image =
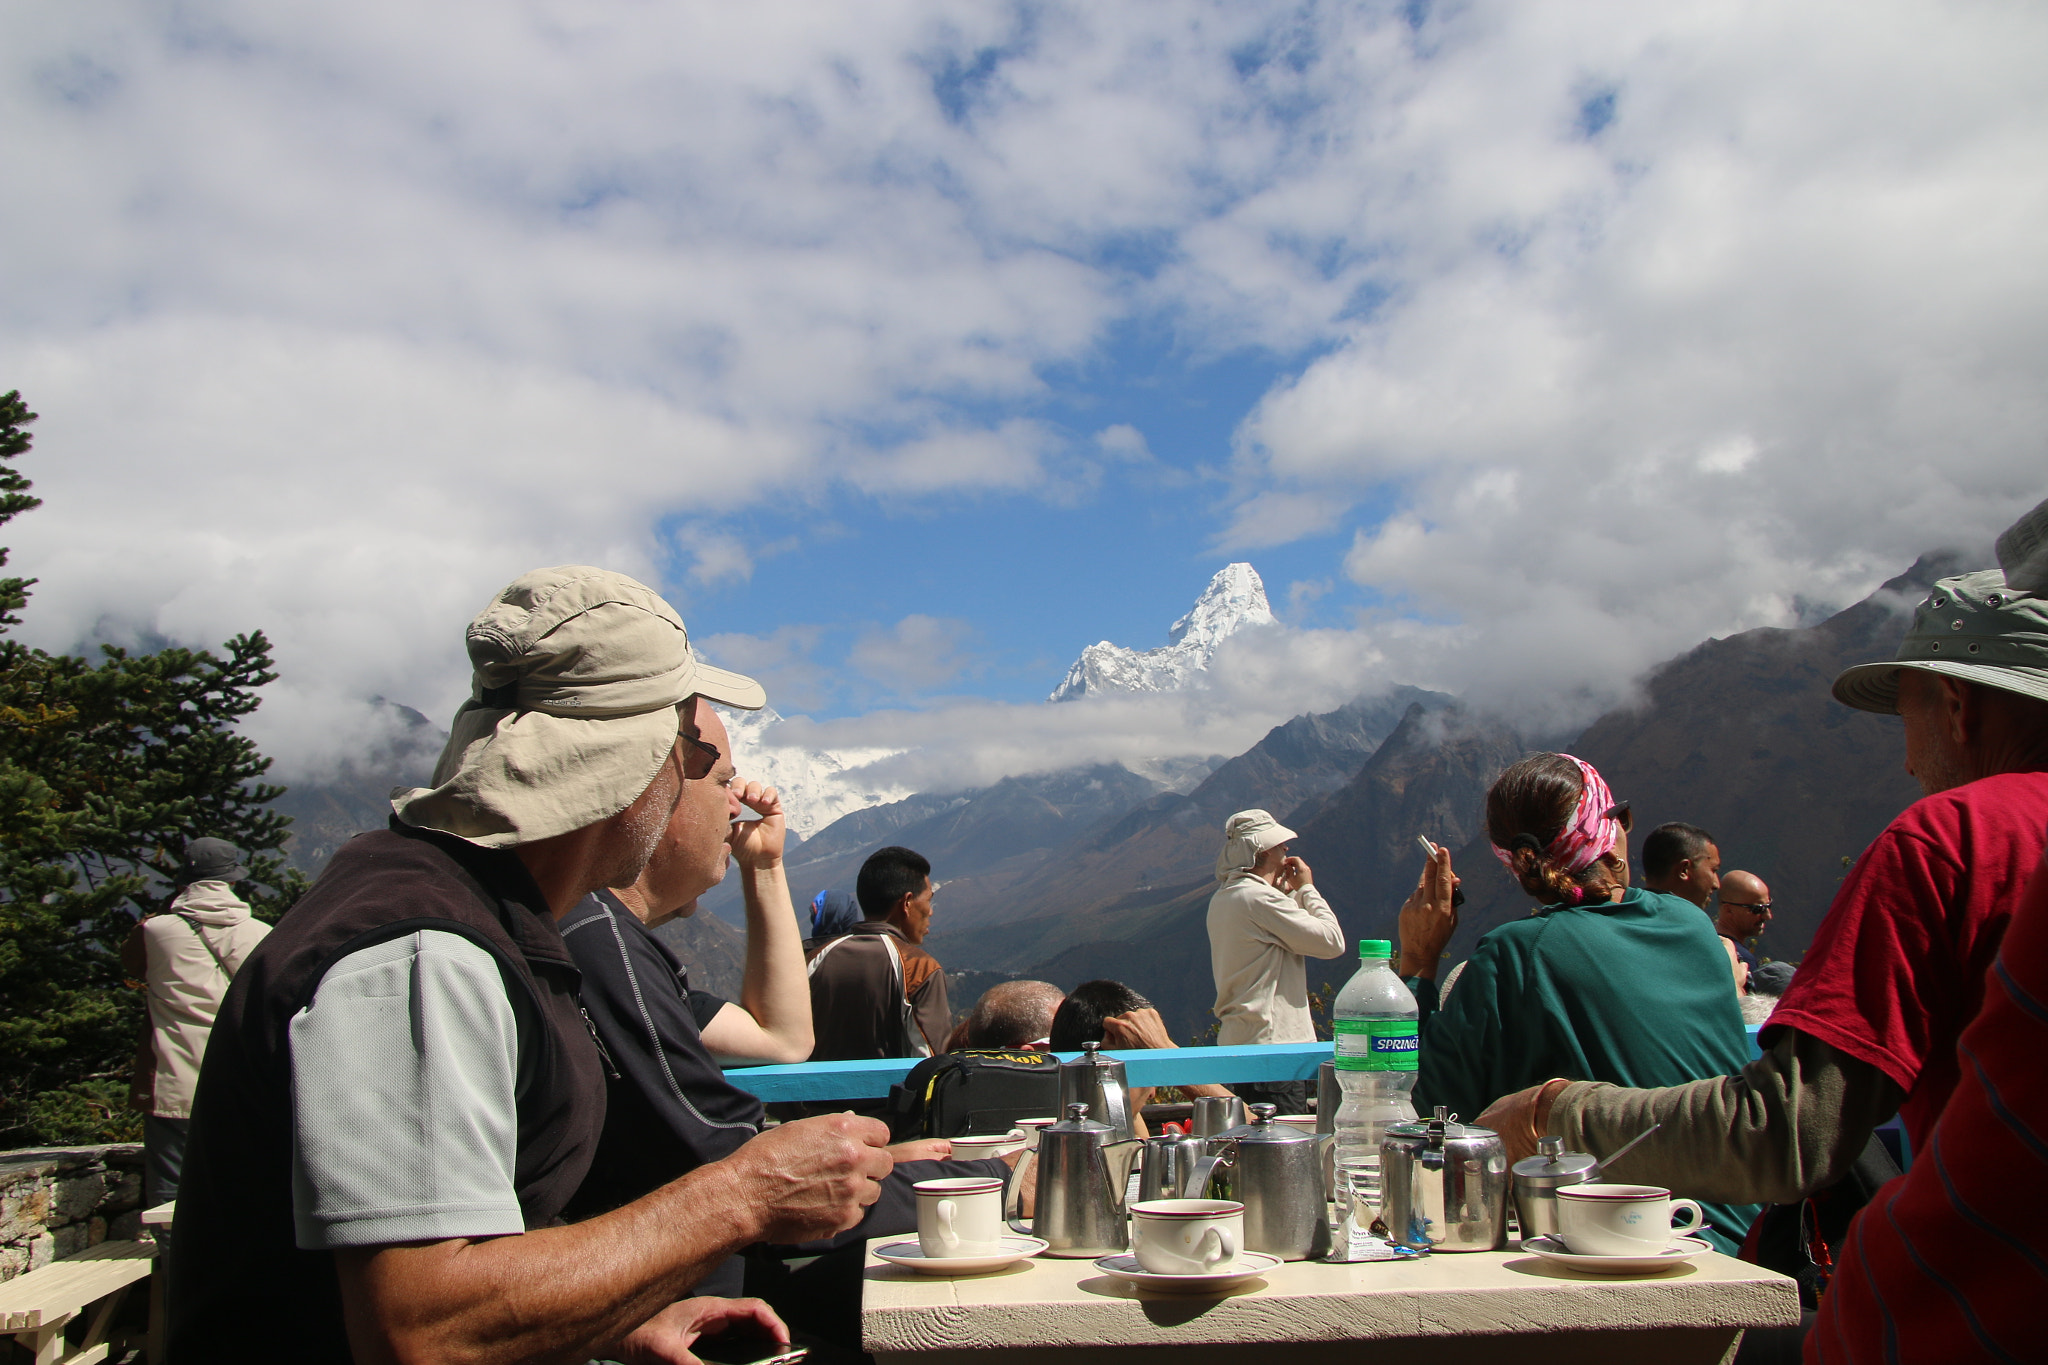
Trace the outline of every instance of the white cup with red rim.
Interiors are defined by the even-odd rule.
[[[1163,1275],[1195,1275],[1227,1270],[1235,1263],[1244,1244],[1243,1204],[1232,1200],[1178,1198],[1136,1202],[1132,1206],[1132,1254],[1147,1272]]]
[[[1666,1252],[1677,1238],[1698,1234],[1705,1222],[1699,1205],[1690,1199],[1673,1199],[1668,1189],[1653,1186],[1604,1183],[1584,1183],[1556,1189],[1559,1237],[1574,1254],[1598,1256],[1654,1256]],[[1675,1211],[1690,1211],[1690,1222],[1677,1227],[1671,1225]]]
[[[922,1255],[935,1260],[999,1255],[1003,1249],[1003,1180],[986,1177],[952,1177],[915,1182],[912,1187],[917,1206],[918,1241]]]

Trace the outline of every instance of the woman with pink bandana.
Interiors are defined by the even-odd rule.
[[[1486,803],[1487,831],[1496,857],[1539,906],[1530,917],[1496,927],[1480,939],[1450,998],[1438,1012],[1433,980],[1412,978],[1425,1018],[1415,1099],[1420,1113],[1442,1104],[1473,1121],[1495,1097],[1548,1081],[1595,1080],[1630,1086],[1662,1086],[1738,1072],[1748,1060],[1747,1037],[1713,922],[1688,901],[1630,885],[1626,838],[1631,819],[1592,766],[1570,755],[1541,753],[1513,765],[1491,786]],[[1758,1206],[1704,1205],[1716,1248],[1731,1253],[1739,1244]],[[1443,880],[1426,877],[1421,896]],[[1614,1178],[1628,1180],[1625,1158]]]

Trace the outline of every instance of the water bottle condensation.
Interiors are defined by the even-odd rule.
[[[1392,964],[1393,945],[1387,940],[1365,940],[1359,944],[1360,969],[1337,995],[1332,1010],[1335,1039],[1333,1063],[1343,1097],[1334,1120],[1336,1188],[1340,1216],[1362,1228],[1376,1218],[1383,1202],[1380,1177],[1380,1142],[1389,1126],[1417,1118],[1411,1098],[1419,1057],[1419,1010],[1414,998]]]

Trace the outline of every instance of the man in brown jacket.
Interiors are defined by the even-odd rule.
[[[933,887],[928,860],[910,849],[893,846],[879,849],[866,860],[858,876],[855,892],[865,918],[845,935],[818,944],[809,955],[809,973],[816,1060],[929,1056],[939,1051],[953,1028],[942,965],[920,947],[931,923]]]
[[[218,838],[198,838],[189,842],[179,878],[182,888],[164,913],[139,921],[121,947],[121,962],[128,977],[146,982],[149,1022],[145,1045],[138,1053],[129,1105],[144,1114],[145,1166],[145,1208],[176,1198],[199,1067],[221,1002],[236,971],[269,931],[232,889],[248,875],[236,846]],[[159,1230],[158,1241],[168,1243],[168,1228]]]

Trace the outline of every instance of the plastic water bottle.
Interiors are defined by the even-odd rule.
[[[1335,1037],[1334,1064],[1343,1097],[1334,1119],[1336,1186],[1340,1212],[1346,1212],[1346,1199],[1357,1205],[1345,1220],[1362,1232],[1382,1209],[1379,1144],[1389,1125],[1417,1118],[1411,1098],[1419,1058],[1418,1005],[1392,965],[1393,944],[1385,940],[1366,940],[1359,943],[1360,969],[1336,996],[1332,1010]]]

